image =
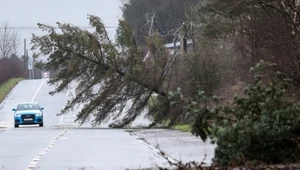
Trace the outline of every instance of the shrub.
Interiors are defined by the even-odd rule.
[[[12,56],[11,58],[4,58],[0,59],[0,85],[5,82],[12,78],[23,77],[25,76],[24,69],[24,62],[16,56]]]
[[[245,89],[245,93],[248,97],[236,97],[232,106],[224,107],[221,114],[227,117],[217,122],[217,126],[222,127],[222,131],[217,128],[213,128],[213,133],[217,138],[217,147],[215,153],[215,158],[214,162],[219,165],[240,165],[248,162],[256,164],[261,163],[273,164],[287,162],[295,162],[300,158],[298,144],[299,146],[300,124],[300,106],[288,100],[284,96],[285,91],[286,93],[287,84],[282,74],[278,73],[274,79],[272,79],[269,85],[263,85],[261,77],[256,77],[254,84]]]
[[[226,166],[268,164],[273,164],[289,162],[297,162],[300,157],[299,153],[300,139],[300,106],[288,99],[285,95],[288,85],[287,81],[284,75],[280,73],[276,73],[273,77],[256,76],[254,83],[249,85],[245,90],[245,97],[235,97],[234,102],[228,106],[219,106],[216,99],[213,105],[205,96],[203,92],[198,94],[197,100],[189,101],[183,98],[177,101],[184,100],[187,106],[185,110],[194,116],[193,133],[204,140],[209,136],[215,139],[217,146],[215,152],[214,164],[218,166]],[[269,83],[266,83],[263,78],[267,78]]]

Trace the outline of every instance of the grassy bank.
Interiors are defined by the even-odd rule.
[[[185,132],[191,132],[192,130],[191,126],[189,125],[175,125],[171,127],[171,129],[178,130]]]
[[[22,78],[13,78],[4,83],[0,86],[0,103],[2,103],[5,98],[13,88],[13,87],[21,81],[24,79]]]

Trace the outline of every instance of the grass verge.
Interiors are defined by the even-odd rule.
[[[191,132],[192,131],[192,127],[189,125],[175,125],[170,128],[172,129],[179,130],[185,132]]]
[[[21,81],[24,79],[22,78],[13,78],[4,83],[0,86],[0,104],[2,103],[5,98],[13,88],[13,87]]]

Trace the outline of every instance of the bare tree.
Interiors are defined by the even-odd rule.
[[[4,23],[0,30],[0,58],[8,58],[13,54],[17,54],[20,43],[18,34],[12,29],[8,27],[8,22]]]

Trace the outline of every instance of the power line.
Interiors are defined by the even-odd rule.
[[[30,30],[35,29],[41,29],[40,27],[34,26],[10,26],[8,27],[0,27],[0,29],[30,29],[28,30],[32,29]],[[94,28],[96,27],[88,26],[76,26],[76,27],[84,29],[93,28]],[[112,28],[119,28],[116,26],[106,26],[104,27],[109,29]],[[58,29],[60,28],[56,26],[55,26],[51,28]]]
[[[6,26],[0,26],[0,29],[41,29],[37,26],[10,26],[4,27]],[[166,25],[161,24],[157,24],[156,26],[161,27],[179,26],[181,25],[170,25],[164,24]],[[73,26],[76,27],[84,29],[94,28],[96,27],[88,26],[75,26],[77,25]],[[117,28],[120,26],[105,26],[104,28],[112,29],[113,28]],[[55,29],[59,29],[59,27],[57,26],[49,26]],[[143,26],[141,27],[143,27],[149,23],[147,23]]]

